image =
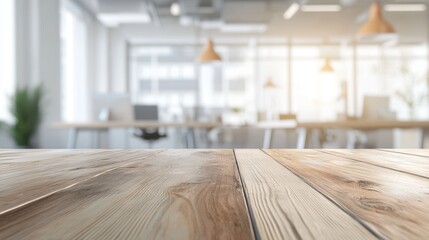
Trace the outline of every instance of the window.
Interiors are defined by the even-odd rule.
[[[61,28],[62,60],[62,77],[61,82],[62,87],[61,91],[62,97],[62,119],[66,121],[81,121],[86,120],[90,117],[88,105],[89,100],[87,70],[87,26],[82,11],[70,1],[63,1],[61,13]]]
[[[326,46],[293,46],[292,51],[292,108],[294,112],[300,120],[334,120],[340,111],[339,107],[343,105],[337,101],[340,95],[341,71],[343,67],[338,59],[338,48],[330,46],[329,48]],[[334,69],[334,72],[322,72],[321,69],[325,61],[325,57],[331,59],[331,64]]]
[[[9,113],[9,100],[14,91],[16,82],[15,71],[15,0],[2,0],[0,10],[0,67],[0,120],[11,122],[11,117]]]
[[[190,107],[195,106],[196,88],[196,83],[194,61],[194,49],[185,47],[177,48],[169,46],[153,46],[149,47],[133,47],[131,55],[130,73],[131,79],[130,86],[131,92],[131,96],[133,103],[146,104],[157,104],[163,109],[167,108],[173,111],[181,107]]]
[[[245,110],[247,106],[255,106],[250,103],[247,94],[249,89],[248,85],[252,82],[252,64],[247,60],[248,47],[233,47],[217,44],[216,49],[224,59],[218,63],[197,65],[195,59],[202,47],[169,45],[161,46],[156,45],[152,46],[132,46],[130,57],[130,85],[132,101],[139,104],[157,104],[162,110],[160,118],[169,119],[184,116],[168,116],[162,112],[179,112],[185,108],[191,108],[197,106],[197,88],[199,92],[199,106],[207,108],[225,109],[234,108]],[[250,101],[253,103],[253,97]]]
[[[241,110],[242,116],[247,122],[255,122],[257,113],[269,112],[275,115],[289,111],[289,104],[299,120],[307,121],[316,120],[334,120],[346,110],[360,117],[364,95],[390,96],[391,110],[400,118],[409,117],[409,111],[396,93],[400,90],[407,90],[407,94],[419,99],[427,94],[427,56],[426,45],[404,45],[388,48],[378,45],[358,45],[356,49],[357,86],[355,99],[353,88],[353,46],[345,44],[314,45],[304,44],[294,44],[289,53],[287,43],[267,44],[261,43],[245,45],[235,44],[217,44],[216,49],[222,57],[222,61],[217,64],[199,65],[200,97],[199,105],[203,107]],[[130,71],[131,95],[135,103],[156,104],[165,108],[167,114],[170,108],[191,107],[196,105],[197,73],[195,59],[201,49],[193,46],[157,45],[132,46],[130,62]],[[428,115],[427,98],[416,106],[414,118]],[[330,58],[334,72],[320,72],[326,58]],[[270,77],[277,87],[264,89],[264,85]],[[291,68],[291,90],[289,86],[289,64]],[[345,106],[345,84],[347,88],[347,110]],[[354,113],[355,100],[358,107]],[[289,93],[293,102],[289,103]],[[292,62],[288,63],[290,53]]]
[[[268,46],[259,46],[256,59],[257,59],[257,89],[261,89],[263,91],[256,91],[257,96],[256,96],[258,104],[258,111],[266,109],[270,109],[273,114],[285,113],[289,110],[288,107],[288,76],[288,49],[285,43],[284,45]],[[270,78],[273,83],[275,88],[265,88],[264,86]]]
[[[367,95],[390,96],[390,107],[396,114],[399,119],[416,118],[424,118],[428,113],[427,103],[429,99],[427,97],[427,54],[426,46],[419,44],[414,45],[400,45],[392,47],[374,46],[358,46],[357,52],[358,56],[357,66],[358,76],[358,115],[362,109],[363,97]],[[413,110],[410,109],[400,96],[401,94],[413,102]]]

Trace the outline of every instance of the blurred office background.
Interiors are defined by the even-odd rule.
[[[0,148],[19,147],[10,135],[10,126],[16,121],[10,112],[11,98],[17,88],[34,88],[41,83],[44,90],[42,105],[42,122],[32,141],[35,148],[66,148],[70,129],[53,127],[53,123],[109,121],[114,112],[130,105],[156,106],[156,116],[148,119],[163,122],[178,122],[195,121],[220,123],[217,127],[192,131],[199,148],[259,148],[263,146],[264,128],[258,127],[258,122],[283,120],[281,116],[292,116],[292,121],[327,121],[361,119],[366,108],[379,108],[381,114],[372,118],[404,120],[427,120],[429,116],[428,79],[429,53],[429,14],[426,0],[380,0],[380,13],[393,28],[394,32],[361,38],[358,29],[368,21],[374,0],[133,0],[2,0],[0,5],[0,119],[3,123],[0,129]],[[103,132],[83,131],[79,133],[76,148],[108,147],[113,148],[179,148],[190,147],[185,142],[183,132],[190,129],[161,127],[156,141],[149,141],[138,136],[141,129],[127,128],[110,128]],[[412,129],[384,129],[360,132],[365,140],[360,147],[411,148],[418,146],[419,130]],[[298,133],[293,129],[279,129],[272,135],[271,148],[296,148]],[[327,129],[323,135],[323,147],[347,148],[348,129]],[[201,63],[197,59],[210,38],[221,60]],[[137,114],[130,113],[122,119],[120,113],[117,120],[131,121]],[[123,104],[108,110],[115,98]]]

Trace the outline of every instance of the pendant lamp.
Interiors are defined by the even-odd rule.
[[[266,89],[272,89],[276,87],[271,78],[267,78],[269,79],[265,82],[264,87]]]
[[[365,37],[377,35],[387,34],[391,34],[396,33],[394,29],[389,23],[385,21],[382,15],[382,9],[380,3],[375,2],[371,5],[370,9],[370,13],[368,21],[361,26],[357,32],[356,35],[360,37]]]
[[[209,39],[204,47],[202,51],[198,57],[197,60],[199,63],[203,63],[215,61],[221,61],[221,57],[215,51],[213,42]]]
[[[325,62],[321,69],[319,70],[322,72],[333,72],[334,70],[334,69],[331,64],[331,62],[329,58],[325,58]]]

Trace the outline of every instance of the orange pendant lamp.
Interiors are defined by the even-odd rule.
[[[319,70],[322,72],[333,72],[334,70],[334,69],[331,64],[331,62],[329,58],[327,58],[326,57],[325,62],[321,69]]]
[[[215,51],[213,42],[209,39],[203,49],[199,56],[198,55],[197,61],[200,63],[205,63],[215,61],[221,61],[221,57]]]
[[[264,87],[266,89],[271,89],[276,88],[276,86],[273,82],[271,78],[267,78],[269,79],[265,82]]]
[[[387,22],[385,20],[382,15],[382,9],[380,3],[376,2],[371,5],[370,10],[370,15],[368,21],[361,26],[357,32],[356,35],[360,37],[367,37],[376,35],[387,34],[391,34],[395,33],[395,31],[393,27]]]

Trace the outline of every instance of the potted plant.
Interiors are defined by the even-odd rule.
[[[43,91],[42,86],[38,86],[32,89],[28,87],[22,88],[17,88],[14,94],[11,99],[10,111],[13,118],[13,122],[10,128],[10,133],[17,146],[21,148],[29,148],[33,147],[32,142],[34,136],[40,124],[42,115],[41,106],[43,95]]]
[[[420,90],[429,87],[429,78],[425,78],[417,76],[409,70],[408,62],[404,61],[402,65],[401,70],[402,76],[404,83],[401,89],[400,89],[395,92],[395,96],[405,105],[408,111],[408,115],[410,119],[414,119],[416,116],[416,112],[417,108],[421,105],[428,99],[428,95]]]

